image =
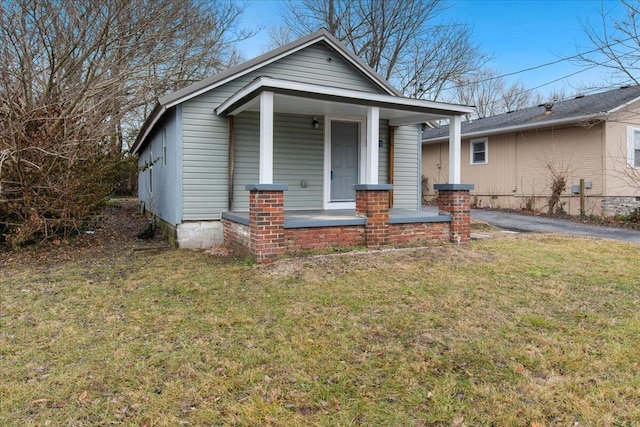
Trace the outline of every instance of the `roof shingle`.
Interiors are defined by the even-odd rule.
[[[461,130],[462,136],[484,132],[488,133],[506,128],[528,127],[535,124],[542,125],[564,119],[569,121],[573,118],[577,121],[583,118],[591,116],[604,115],[615,109],[640,98],[640,86],[630,86],[586,96],[580,96],[570,99],[554,102],[550,113],[547,112],[544,104],[507,113],[469,121],[462,123]],[[425,130],[422,135],[423,141],[443,138],[449,136],[449,125]]]

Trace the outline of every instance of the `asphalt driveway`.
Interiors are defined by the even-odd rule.
[[[640,231],[620,228],[584,224],[562,219],[541,216],[523,215],[515,213],[491,210],[480,210],[472,209],[471,214],[472,220],[476,220],[486,222],[494,226],[509,230],[523,232],[554,233],[605,238],[629,242],[640,243]]]

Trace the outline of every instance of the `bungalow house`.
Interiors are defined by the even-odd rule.
[[[460,119],[474,110],[469,107],[406,98],[327,32],[324,29],[159,99],[131,149],[139,158],[139,198],[143,209],[152,213],[163,233],[179,248],[199,248],[226,243],[252,254],[260,262],[268,262],[286,253],[319,248],[414,243],[428,240],[465,241],[469,240],[469,186],[459,183],[459,166],[453,164],[451,177],[442,188],[440,210],[425,212],[420,204],[420,124],[426,121],[449,119],[453,124],[450,137],[454,154],[460,145]]]
[[[566,212],[575,215],[580,213],[580,180],[584,182],[583,208],[586,214],[610,216],[627,213],[640,206],[640,86],[621,88],[591,95],[545,104],[508,113],[464,122],[461,127],[462,139],[462,182],[474,182],[475,190],[471,193],[472,205],[519,209],[543,210],[547,208],[554,176],[563,176],[566,182],[566,190],[562,193],[559,205]],[[427,201],[437,196],[432,184],[447,182],[448,128],[444,127],[423,131],[422,144],[423,199]]]

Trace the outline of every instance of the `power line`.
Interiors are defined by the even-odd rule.
[[[590,66],[544,83],[535,87],[526,89],[513,95],[514,96],[519,96],[536,90],[567,78],[580,73],[584,72],[602,65],[603,64],[595,64]],[[607,87],[595,88],[588,91],[583,91],[583,94],[590,93],[594,93],[603,90],[615,87],[621,85],[619,84]],[[491,101],[485,104],[491,106],[499,103],[504,102],[504,98]],[[631,80],[627,80],[622,83],[624,84],[631,83]],[[603,63],[611,62],[613,60],[608,60]],[[563,100],[569,98],[564,98]]]
[[[626,42],[634,39],[634,37],[631,37],[614,42],[600,48],[595,48],[591,50],[576,54],[576,55],[560,58],[557,60],[537,65],[520,70],[503,74],[501,75],[490,77],[480,80],[461,84],[457,84],[451,81],[452,87],[444,88],[444,90],[450,89],[453,87],[460,88],[482,83],[507,77],[542,68],[560,63],[566,61],[577,59],[596,52],[600,51],[604,48],[609,48]],[[588,70],[592,68],[602,64],[597,64],[586,69]],[[564,78],[571,76],[573,74],[563,77]],[[538,86],[540,87],[545,86],[546,85]],[[549,84],[554,82],[550,82]]]

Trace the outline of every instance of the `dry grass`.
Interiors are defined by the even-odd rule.
[[[0,425],[42,426],[309,425],[516,425],[633,426],[640,421],[640,313],[639,246],[614,242],[544,236],[484,240],[464,247],[444,246],[388,252],[346,254],[285,260],[270,267],[255,267],[247,262],[186,251],[132,252],[130,248],[46,266],[8,264],[0,272]]]

